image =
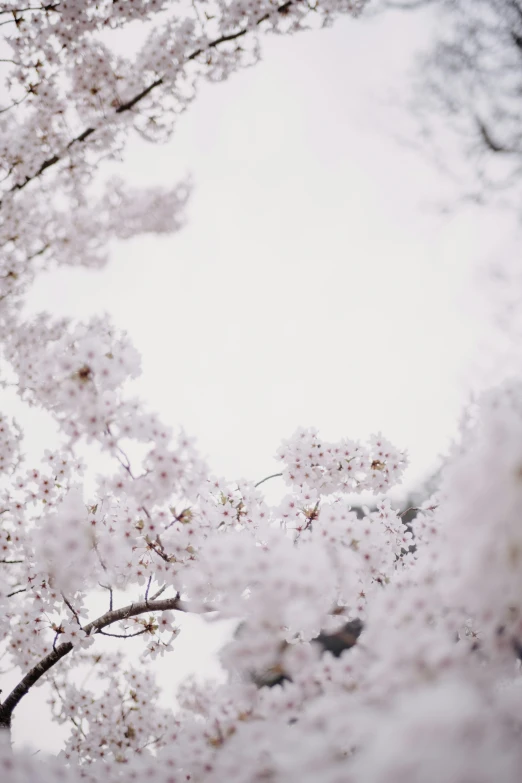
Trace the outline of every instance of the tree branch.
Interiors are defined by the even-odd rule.
[[[28,692],[32,686],[62,658],[74,648],[70,642],[66,642],[59,645],[50,653],[32,668],[15,687],[0,706],[0,728],[9,728],[13,711],[20,701]],[[88,635],[97,633],[106,627],[116,622],[148,612],[172,610],[183,611],[179,594],[174,597],[160,600],[141,601],[115,610],[109,611],[100,617],[84,626],[83,631]]]
[[[96,132],[97,128],[89,127],[69,142],[62,153],[57,153],[44,161],[34,174],[28,176],[21,182],[14,185],[7,192],[12,193],[22,189],[49,168],[58,163],[73,146],[86,140]],[[163,77],[159,77],[135,96],[117,108],[112,115],[114,119],[120,114],[129,111],[154,90],[165,83]],[[185,62],[193,61],[201,54],[222,44],[239,38],[245,35],[253,29],[249,27],[228,35],[224,35],[209,43],[206,47],[198,49],[186,57]],[[290,0],[273,10],[279,14],[285,14],[290,6],[301,0]],[[270,17],[269,12],[256,21],[257,27]]]
[[[283,473],[279,472],[268,476],[256,483],[254,486],[256,488],[263,484],[265,482],[275,477],[282,477]]]
[[[512,149],[501,145],[493,139],[487,127],[479,117],[475,117],[476,121],[481,138],[490,151],[497,153],[506,153],[511,154],[516,151]]]
[[[119,634],[106,632],[102,630],[99,630],[98,633],[105,636],[124,639],[131,638],[148,633],[149,633],[148,629],[144,628],[136,632],[129,634]]]
[[[7,595],[6,597],[9,598],[20,593],[28,591],[27,590],[27,588],[22,588],[15,590],[15,591],[8,594]]]

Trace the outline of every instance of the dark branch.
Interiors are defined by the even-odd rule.
[[[490,151],[497,153],[503,153],[512,154],[516,151],[511,148],[501,145],[493,139],[487,127],[480,118],[476,117],[476,122],[481,138]]]
[[[148,580],[145,595],[145,602],[148,603],[148,600],[149,592],[152,580],[152,575],[150,575]]]
[[[66,598],[64,594],[62,592],[62,599],[73,615],[78,625],[81,627],[81,625],[79,615],[67,598]]]
[[[282,477],[284,473],[279,473],[271,474],[258,482],[254,485],[256,489],[257,488],[265,482],[275,477]]]
[[[105,636],[116,638],[120,638],[125,639],[134,637],[145,634],[150,632],[146,627],[136,632],[129,634],[119,634],[106,632],[102,630],[99,630],[98,633]]]
[[[23,592],[27,592],[27,588],[21,588],[17,590],[8,594],[7,595],[8,598]]]
[[[0,706],[0,727],[8,728],[10,726],[12,714],[15,708],[31,687],[61,659],[73,649],[73,645],[69,641],[59,645],[29,671],[11,692]],[[83,631],[88,635],[98,633],[108,626],[116,622],[148,612],[172,610],[182,610],[179,594],[172,598],[158,600],[140,601],[121,608],[117,610],[110,611],[83,627]]]
[[[152,601],[156,600],[167,588],[167,585],[163,585],[149,600],[149,604]]]

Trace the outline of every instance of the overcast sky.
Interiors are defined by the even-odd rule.
[[[80,316],[107,310],[132,336],[144,359],[140,391],[169,423],[182,424],[195,435],[216,473],[259,479],[273,469],[272,456],[279,443],[299,425],[316,425],[326,438],[363,437],[378,429],[411,452],[410,483],[430,468],[451,435],[471,381],[482,333],[473,290],[476,267],[498,243],[498,217],[476,209],[440,214],[435,205],[449,183],[428,160],[396,138],[414,139],[412,121],[401,105],[408,97],[408,75],[415,51],[429,41],[431,15],[412,14],[364,20],[341,19],[332,29],[297,36],[264,39],[264,61],[219,84],[203,84],[198,98],[181,120],[172,142],[162,147],[132,142],[122,172],[131,182],[170,184],[189,171],[195,182],[185,229],[174,237],[134,240],[114,248],[110,264],[104,271],[65,270],[39,281],[31,305]]]
[[[30,306],[83,317],[107,309],[118,326],[128,330],[144,358],[140,393],[172,424],[181,424],[197,438],[215,473],[233,478],[244,476],[257,480],[274,471],[272,457],[280,441],[300,425],[317,426],[326,438],[362,437],[379,430],[411,454],[410,486],[431,470],[453,434],[461,407],[470,389],[492,373],[496,359],[490,352],[490,318],[479,288],[477,270],[496,255],[500,237],[505,244],[514,232],[509,218],[471,208],[441,213],[435,204],[452,193],[439,170],[401,139],[413,139],[413,121],[404,108],[414,53],[430,40],[432,16],[415,14],[364,20],[341,19],[331,30],[264,40],[264,61],[220,84],[204,84],[168,146],[154,148],[136,140],[130,146],[122,173],[135,184],[171,184],[189,171],[195,183],[184,231],[168,238],[146,238],[115,246],[110,263],[104,271],[64,270],[43,279],[35,286]]]

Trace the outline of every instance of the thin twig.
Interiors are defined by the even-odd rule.
[[[145,602],[148,603],[148,597],[151,584],[152,580],[152,575],[150,575],[148,581],[145,593]]]
[[[113,591],[111,586],[105,585],[99,583],[101,587],[108,590],[109,592],[109,611],[113,611]]]
[[[125,639],[135,637],[150,632],[145,628],[137,632],[129,634],[121,634],[111,633],[100,630],[96,633],[102,634],[101,635],[110,637],[119,638]]]
[[[151,598],[150,601],[154,601],[155,600],[167,589],[167,585],[163,585]]]
[[[30,256],[27,257],[26,261],[28,262],[39,256],[44,254],[50,247],[50,243],[48,243],[45,245],[37,251]]]
[[[79,613],[74,609],[72,605],[68,600],[62,592],[62,598],[64,602],[74,616],[78,625],[81,627],[81,621],[80,623]]]
[[[0,114],[6,112],[19,105],[24,101],[25,101],[28,95],[28,92],[27,94],[22,97],[22,98],[18,100],[14,100],[10,105],[6,107],[2,107],[0,110]],[[0,26],[7,23],[8,22],[2,22],[4,23],[0,23]]]
[[[7,595],[8,598],[23,592],[27,592],[27,588],[21,588]]]
[[[259,487],[262,484],[270,479],[277,477],[282,477],[283,473],[279,472],[281,473],[276,473],[268,476],[258,482],[254,485],[255,488]]]
[[[480,135],[484,143],[489,149],[491,151],[495,153],[503,153],[512,154],[519,151],[501,144],[494,140],[489,130],[483,121],[477,116],[475,118]]]

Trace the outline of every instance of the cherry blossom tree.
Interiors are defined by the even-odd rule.
[[[425,502],[408,528],[386,495],[401,480],[408,456],[377,432],[364,444],[345,437],[327,443],[313,429],[300,429],[276,452],[288,494],[276,506],[266,503],[263,483],[213,477],[189,435],[174,432],[128,392],[126,382],[139,374],[139,357],[129,340],[103,316],[83,323],[45,313],[28,319],[22,306],[35,274],[59,264],[102,266],[114,239],[150,232],[175,232],[182,224],[189,183],[165,190],[134,191],[104,174],[103,162],[119,160],[131,132],[158,143],[167,139],[202,79],[219,80],[258,60],[261,33],[288,34],[331,23],[341,13],[357,16],[364,3],[344,0],[225,0],[174,4],[164,0],[21,2],[0,4],[7,74],[0,118],[1,226],[0,319],[3,381],[27,404],[48,412],[60,433],[60,447],[46,452],[37,466],[23,459],[24,429],[7,415],[0,418],[0,586],[2,663],[19,671],[17,684],[0,695],[0,772],[2,781],[132,781],[147,777],[156,783],[277,781],[386,783],[516,781],[522,764],[522,706],[518,658],[522,650],[522,387],[514,382],[487,394],[465,413],[458,440],[446,462],[439,491]],[[160,688],[150,661],[170,653],[180,632],[179,616],[186,612],[235,622],[237,630],[220,655],[227,683],[182,688],[175,711],[159,704]],[[51,685],[53,718],[71,727],[62,754],[48,759],[11,750],[10,731],[19,703],[45,682]],[[133,24],[144,35],[132,56],[117,55],[117,35]],[[84,464],[86,444],[113,466],[96,477],[96,462]],[[375,493],[375,508],[357,514],[352,497],[363,492]],[[138,658],[125,661],[119,639],[143,641]]]

